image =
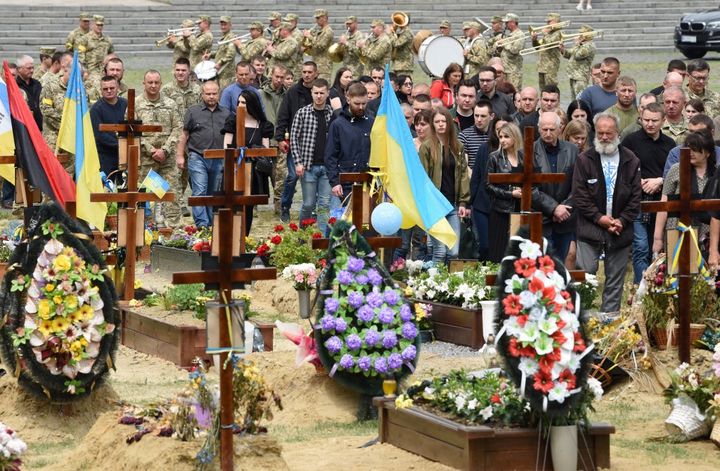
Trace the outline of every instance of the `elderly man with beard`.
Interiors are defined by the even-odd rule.
[[[616,312],[620,310],[624,279],[633,237],[633,224],[639,213],[642,190],[640,176],[640,161],[630,150],[620,146],[618,118],[614,114],[602,112],[594,117],[595,133],[594,148],[582,153],[576,161],[573,177],[572,192],[578,216],[577,227],[577,267],[593,275],[597,272],[600,255],[604,252],[604,263],[605,285],[603,290],[601,312]]]

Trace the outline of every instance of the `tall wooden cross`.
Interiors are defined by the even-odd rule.
[[[367,216],[364,209],[368,206],[371,212],[373,208],[372,202],[367,200],[371,197],[363,191],[365,186],[370,183],[373,177],[369,173],[361,172],[354,172],[350,173],[340,173],[340,183],[352,183],[351,203],[352,215],[352,223],[361,234],[363,232],[362,228]],[[373,249],[396,248],[402,246],[402,238],[393,236],[365,236],[368,243]],[[311,240],[313,249],[327,249],[329,246],[329,239],[325,238]]]
[[[691,227],[691,218],[693,213],[707,211],[720,210],[720,199],[693,199],[692,190],[690,152],[690,148],[682,148],[680,154],[679,198],[675,200],[665,201],[641,202],[641,209],[646,212],[670,212],[679,213],[679,222],[687,227]],[[691,266],[691,237],[683,237],[680,246],[678,269],[679,337],[678,346],[679,360],[689,364],[691,360],[690,350],[691,294],[692,279]],[[667,264],[671,263],[670,257],[675,248],[667,247]]]
[[[267,157],[277,157],[277,148],[244,148],[246,138],[245,131],[246,109],[245,105],[238,105],[236,112],[236,149],[209,149],[204,152],[204,157],[210,159],[225,159],[225,166],[224,181],[228,181],[233,184],[233,190],[247,196],[251,196],[252,158]],[[255,202],[251,199],[245,200],[247,203],[225,206],[233,208],[238,208],[244,229],[246,206],[251,205],[267,203],[267,197],[261,202]],[[242,161],[228,172],[227,161],[228,157],[238,158],[242,152],[243,157]],[[245,253],[245,238],[243,229],[240,239],[240,252]],[[234,174],[234,178],[231,180],[226,177]],[[218,205],[213,203],[209,204]]]
[[[224,181],[222,194],[211,196],[192,196],[187,199],[190,206],[223,206],[219,211],[217,234],[218,239],[218,269],[195,272],[179,272],[173,274],[173,284],[211,283],[218,285],[220,303],[229,303],[232,298],[232,284],[263,280],[276,279],[276,268],[234,268],[233,260],[234,209],[250,205],[264,204],[268,202],[268,195],[243,195],[235,189],[234,181],[235,159],[237,154],[235,149],[225,149],[224,154]],[[233,410],[233,372],[231,367],[223,367],[220,372],[220,442],[221,470],[231,471],[233,467],[233,432],[232,427],[234,423]],[[231,343],[227,322],[220,320],[219,325],[219,346],[223,348],[230,347]],[[220,354],[221,365],[225,365],[228,353],[224,352]]]

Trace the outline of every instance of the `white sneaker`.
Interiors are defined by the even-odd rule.
[[[592,8],[592,6],[591,5],[587,5],[586,8],[586,10],[591,10]]]
[[[576,7],[576,8],[578,11],[582,11],[583,9],[582,4],[578,4]]]

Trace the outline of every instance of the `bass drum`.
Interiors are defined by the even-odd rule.
[[[458,40],[453,37],[438,35],[433,35],[424,40],[420,46],[418,52],[418,62],[422,70],[427,74],[432,77],[440,78],[451,63],[456,63],[463,67],[465,62],[463,46]]]
[[[203,82],[215,79],[217,76],[216,63],[213,61],[208,60],[198,63],[193,69],[199,81]]]

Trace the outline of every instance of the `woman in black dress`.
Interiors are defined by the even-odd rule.
[[[246,106],[245,122],[245,137],[244,148],[269,148],[269,139],[273,136],[274,128],[272,123],[268,121],[259,99],[254,91],[246,90],[241,93],[237,103]],[[252,159],[251,195],[269,195],[269,183],[272,166],[268,169],[264,162],[260,162],[256,159]],[[236,147],[235,139],[236,127],[236,114],[231,114],[226,121],[223,131],[225,147]],[[246,236],[250,233],[253,217],[254,206],[246,206],[245,231]]]
[[[336,73],[333,84],[329,91],[330,104],[333,110],[343,109],[347,106],[346,93],[347,89],[353,78],[353,73],[351,69],[347,67],[340,67]]]

